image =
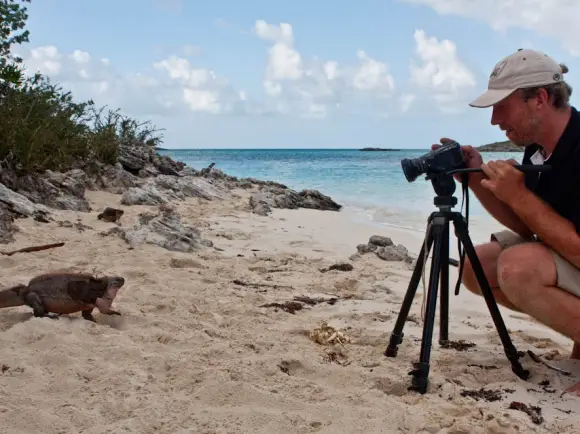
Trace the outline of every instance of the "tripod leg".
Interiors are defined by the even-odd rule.
[[[441,254],[441,258],[443,258],[440,262],[441,266],[440,283],[440,292],[441,296],[440,305],[440,330],[439,345],[445,345],[448,341],[449,291],[449,259],[449,243],[450,239],[449,232],[449,221],[446,220],[443,227]]]
[[[406,321],[421,278],[424,265],[425,253],[430,251],[433,242],[432,235],[433,231],[432,226],[428,226],[425,240],[424,240],[417,259],[413,274],[412,275],[403,301],[393,330],[390,337],[389,343],[384,353],[385,356],[390,357],[396,357],[398,350],[398,346],[403,340],[403,329]]]
[[[443,257],[442,253],[444,241],[443,231],[446,221],[444,217],[437,217],[436,220],[444,220],[444,224],[436,221],[433,227],[434,247],[429,282],[422,342],[419,362],[415,364],[415,369],[409,373],[413,376],[411,389],[419,392],[423,394],[427,391],[433,330],[436,310],[436,302],[438,291],[439,277],[441,270],[441,262],[448,262],[448,257]]]
[[[526,380],[530,374],[528,370],[524,370],[518,359],[519,355],[510,337],[496,302],[492,291],[486,277],[472,242],[469,236],[467,228],[460,214],[453,216],[456,233],[464,247],[466,255],[469,259],[483,296],[485,300],[504,348],[505,353],[512,366],[512,371],[521,379]]]

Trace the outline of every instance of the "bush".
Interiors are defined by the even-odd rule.
[[[23,72],[22,59],[10,55],[10,45],[28,42],[28,30],[14,36],[13,32],[22,29],[27,16],[26,9],[15,0],[0,0],[0,162],[5,168],[16,169],[25,173],[46,170],[65,171],[90,160],[113,164],[118,160],[120,145],[157,146],[162,143],[162,137],[154,134],[159,131],[151,127],[149,122],[141,123],[120,114],[118,110],[108,110],[104,116],[105,107],[97,109],[92,100],[79,103],[74,101],[71,93],[52,83],[49,78],[38,73],[31,77],[26,77]]]

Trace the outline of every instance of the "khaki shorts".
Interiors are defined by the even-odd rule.
[[[580,297],[580,269],[575,266],[549,247],[548,248],[554,259],[557,272],[557,286],[579,297]],[[515,245],[527,242],[542,242],[535,239],[527,239],[509,230],[493,233],[491,236],[491,241],[498,241],[502,249],[502,250]]]

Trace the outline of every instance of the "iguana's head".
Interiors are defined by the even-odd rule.
[[[125,283],[125,279],[123,277],[119,276],[108,276],[103,279],[106,279],[108,289],[113,289],[117,290],[121,288],[124,284]]]

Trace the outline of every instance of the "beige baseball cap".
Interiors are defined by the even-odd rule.
[[[503,58],[496,64],[490,76],[488,83],[488,89],[481,95],[469,104],[469,106],[483,108],[490,107],[507,97],[518,89],[523,88],[547,85],[562,81],[564,72],[559,64],[550,57],[542,52],[529,49],[519,49],[518,51]]]

